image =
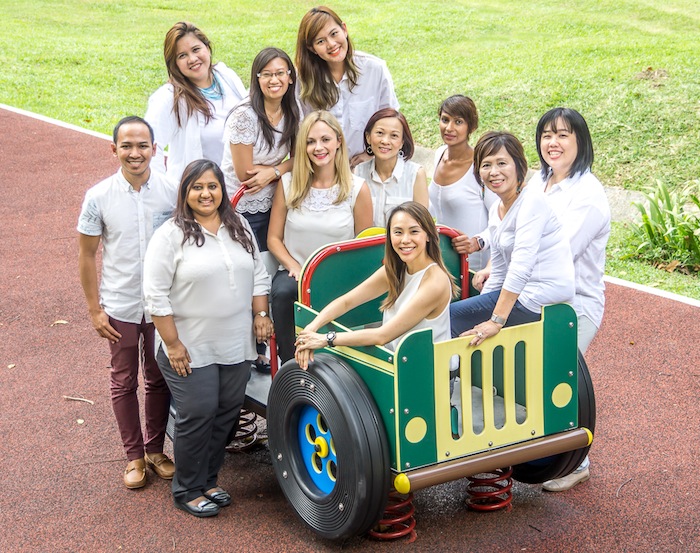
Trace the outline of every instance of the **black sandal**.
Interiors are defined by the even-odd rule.
[[[207,499],[214,503],[219,507],[224,507],[230,505],[232,501],[230,494],[224,490],[220,489],[210,494],[206,493],[203,494]]]
[[[258,372],[262,374],[271,374],[271,367],[270,363],[258,358],[252,364],[252,368]]]

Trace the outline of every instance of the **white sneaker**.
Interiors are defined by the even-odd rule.
[[[589,467],[583,468],[585,469],[577,470],[566,476],[556,479],[544,482],[542,487],[544,491],[555,492],[560,492],[569,490],[581,482],[587,481],[590,477]]]

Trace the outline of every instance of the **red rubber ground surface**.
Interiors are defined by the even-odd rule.
[[[117,164],[104,140],[0,109],[0,366],[0,551],[338,551],[700,551],[700,489],[698,471],[700,427],[700,308],[615,285],[608,285],[606,319],[587,356],[596,389],[598,420],[590,480],[565,494],[546,494],[537,486],[516,484],[511,511],[478,515],[463,509],[465,480],[418,492],[416,539],[384,544],[360,537],[339,545],[322,540],[304,528],[282,497],[266,453],[228,455],[219,483],[234,496],[234,504],[215,519],[199,520],[173,508],[168,483],[150,475],[149,485],[140,490],[126,490],[120,481],[125,462],[108,397],[108,346],[96,336],[89,323],[77,274],[76,220],[85,189],[116,170]],[[65,400],[62,395],[88,397],[95,405]]]

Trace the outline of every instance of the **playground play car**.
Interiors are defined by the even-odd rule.
[[[270,377],[256,374],[248,386],[248,406],[267,417],[269,446],[276,476],[288,501],[304,523],[323,537],[335,539],[363,534],[373,527],[383,514],[391,487],[402,494],[452,480],[513,465],[513,478],[531,484],[570,474],[583,461],[592,440],[595,423],[595,401],[588,369],[577,348],[576,314],[568,304],[546,306],[539,322],[507,328],[475,348],[468,337],[433,343],[430,328],[407,333],[394,352],[380,346],[324,348],[305,372],[292,359]],[[329,302],[366,279],[383,262],[384,234],[329,245],[312,255],[303,268],[294,318],[299,331]],[[380,298],[354,309],[320,330],[339,332],[381,323]],[[452,228],[439,227],[443,255],[448,268],[468,290],[469,275],[464,260],[451,247]]]

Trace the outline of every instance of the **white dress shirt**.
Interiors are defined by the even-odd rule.
[[[100,303],[107,314],[117,320],[129,323],[140,323],[144,316],[144,302],[142,288],[143,265],[147,246],[155,230],[172,216],[177,200],[177,184],[158,172],[152,170],[148,182],[137,192],[124,177],[120,169],[116,174],[102,181],[88,190],[84,200],[77,227],[79,233],[89,236],[101,236],[103,246],[100,291]],[[150,323],[150,318],[146,312],[146,321]]]
[[[270,279],[253,238],[254,252],[249,253],[230,237],[228,230],[222,225],[215,236],[204,228],[205,243],[199,248],[191,239],[183,245],[183,231],[170,219],[155,233],[148,248],[144,270],[144,289],[147,313],[156,316],[173,316],[180,340],[190,354],[192,367],[200,367],[212,364],[233,364],[257,358],[253,329],[252,296],[266,296],[270,289]],[[167,350],[160,337],[156,336],[156,351],[161,344],[167,354]],[[244,226],[250,231],[249,223],[241,217]]]
[[[552,186],[547,193],[547,199],[562,223],[565,233],[569,239],[576,275],[574,308],[577,314],[586,316],[599,328],[602,321],[605,301],[603,280],[605,264],[606,247],[610,232],[611,213],[604,188],[600,182],[589,170],[582,174],[567,178]],[[539,172],[531,178],[530,185],[544,191],[546,181]]]
[[[218,164],[222,161],[224,145],[222,139],[225,119],[231,109],[247,95],[244,85],[235,72],[220,62],[215,65],[213,69],[223,88],[223,99],[212,102],[215,117],[207,123],[204,115],[198,111],[188,117],[185,101],[180,101],[180,126],[173,111],[174,101],[173,84],[167,83],[154,92],[149,99],[145,118],[154,130],[156,150],[151,166],[179,182],[185,167],[191,162],[205,157]],[[206,144],[209,144],[209,157],[204,155]],[[164,149],[168,146],[167,161],[167,172]],[[211,151],[215,144],[216,152]],[[208,124],[213,126],[207,131]]]
[[[328,109],[339,121],[344,134],[350,158],[364,151],[364,129],[370,117],[379,109],[390,107],[399,110],[399,104],[395,93],[392,79],[385,62],[377,57],[363,52],[355,51],[352,56],[359,73],[357,84],[350,91],[350,82],[346,73],[337,85],[339,92],[339,99],[337,103]],[[314,110],[309,105],[303,104],[304,116]]]
[[[541,190],[528,184],[523,189],[502,220],[498,213],[500,202],[494,204],[490,210],[489,225],[491,245],[492,273],[483,286],[482,294],[502,289],[519,295],[518,299],[523,306],[532,312],[539,313],[544,305],[563,302],[574,304],[574,267],[568,240],[560,222]]]

